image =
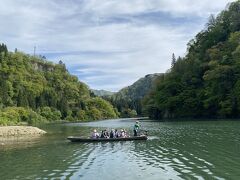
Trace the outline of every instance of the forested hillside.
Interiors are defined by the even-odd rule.
[[[112,105],[108,102],[98,97],[91,97],[88,87],[83,83],[78,81],[78,78],[69,74],[64,64],[60,60],[59,64],[54,64],[44,59],[45,58],[31,56],[20,52],[8,52],[7,46],[1,43],[0,48],[0,124],[17,124],[21,122],[31,123],[43,121],[53,121],[62,119],[78,121],[112,118],[117,117],[116,112]]]
[[[230,5],[227,9],[221,12],[217,17],[211,16],[204,30],[197,34],[195,38],[188,43],[187,55],[183,58],[179,58],[173,65],[170,72],[157,79],[156,87],[145,97],[144,104],[145,109],[149,116],[153,118],[180,118],[184,117],[207,118],[240,118],[240,1],[236,1]]]
[[[150,91],[153,86],[154,82],[161,74],[157,73],[155,74],[150,74],[140,79],[134,83],[132,85],[122,89],[114,95],[105,97],[107,99],[116,107],[121,114],[121,117],[133,117],[138,115],[142,115],[142,104],[141,102],[144,96]]]

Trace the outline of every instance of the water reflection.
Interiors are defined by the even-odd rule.
[[[107,179],[200,179],[238,179],[240,176],[239,168],[240,164],[240,157],[239,152],[240,148],[239,122],[232,123],[230,122],[184,122],[161,123],[152,121],[150,122],[146,121],[142,122],[142,126],[149,130],[150,138],[146,141],[118,142],[84,143],[71,143],[66,140],[67,135],[83,135],[88,136],[93,128],[105,128],[110,127],[119,128],[128,128],[130,132],[134,120],[125,120],[115,121],[108,121],[79,124],[65,124],[53,126],[41,127],[49,134],[39,139],[33,140],[34,143],[30,146],[23,146],[19,143],[17,148],[12,148],[4,150],[0,150],[0,177],[4,179]]]
[[[16,136],[10,137],[0,137],[0,150],[7,150],[13,148],[25,148],[29,147],[34,146],[41,141],[42,136],[45,136],[43,135],[37,135],[31,136],[23,135],[25,136],[15,137]]]

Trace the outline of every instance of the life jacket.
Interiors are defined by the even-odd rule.
[[[139,125],[137,124],[134,125],[134,130],[137,131],[139,129]]]

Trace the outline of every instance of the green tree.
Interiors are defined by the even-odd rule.
[[[150,117],[159,119],[162,118],[181,118],[185,117],[198,118],[208,117],[215,118],[239,118],[239,84],[238,80],[240,77],[240,65],[239,61],[240,57],[240,16],[239,12],[240,6],[240,1],[237,1],[230,4],[229,8],[220,13],[217,17],[210,16],[209,21],[206,25],[206,28],[196,35],[196,37],[188,43],[188,50],[186,56],[176,61],[172,66],[171,71],[165,74],[164,78],[159,77],[149,94],[145,97],[143,102],[144,106],[144,110]]]

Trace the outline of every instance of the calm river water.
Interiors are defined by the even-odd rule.
[[[89,132],[95,128],[99,129],[108,128],[125,128],[131,131],[135,121],[131,119],[120,119],[86,123],[59,124],[40,126],[49,133],[43,137],[32,139],[19,139],[17,143],[8,143],[0,146],[0,179],[70,179],[101,180],[132,180],[187,179],[240,179],[240,121],[207,121],[163,122],[159,122],[148,120],[141,121],[141,126],[149,132],[149,140],[145,141],[125,142],[85,143],[71,143],[66,140],[66,136],[73,135],[89,136]]]

